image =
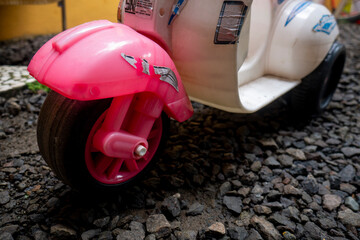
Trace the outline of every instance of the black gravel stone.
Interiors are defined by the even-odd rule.
[[[101,230],[102,229],[90,229],[92,230],[88,230],[82,233],[81,235],[81,239],[84,240],[89,240],[100,234]]]
[[[269,157],[266,160],[265,158],[264,164],[271,168],[277,168],[281,166],[281,164],[274,158],[276,157],[271,157],[273,156]]]
[[[263,240],[263,239],[259,233],[259,232],[254,229],[251,229],[249,233],[249,235],[247,239],[250,240]]]
[[[150,215],[148,219],[146,221],[146,226],[147,232],[155,234],[157,238],[160,238],[165,237],[170,235],[171,231],[171,226],[167,220],[164,215],[160,214],[156,214],[154,215]]]
[[[103,217],[105,218],[96,219],[93,224],[98,227],[101,228],[105,226],[109,223],[110,219],[110,217]]]
[[[356,170],[355,172],[355,168],[351,165],[347,165],[346,167],[342,169],[339,173],[340,178],[342,182],[348,182],[352,181],[355,176]]]
[[[303,188],[307,193],[312,194],[316,194],[319,190],[319,186],[316,180],[312,175],[308,175],[307,177],[302,183]]]
[[[276,213],[269,217],[269,221],[270,221],[276,224],[285,226],[293,232],[294,232],[296,227],[295,223],[294,223],[287,217],[278,213]]]
[[[170,218],[174,218],[180,215],[181,210],[180,203],[178,198],[174,196],[171,196],[167,198],[162,202],[161,209],[163,213],[166,216]]]
[[[223,203],[227,208],[229,210],[233,213],[238,215],[239,214],[241,213],[242,209],[242,202],[240,197],[230,196],[224,196]]]
[[[178,232],[176,234],[178,240],[195,240],[197,239],[197,235],[198,235],[197,231],[189,230],[188,231],[184,231]]]
[[[333,238],[327,235],[322,229],[312,222],[307,222],[304,227],[305,231],[305,236],[310,239],[333,239]]]
[[[0,194],[0,204],[3,205],[9,202],[10,200],[9,192],[7,191],[1,191]]]
[[[235,240],[245,240],[248,236],[249,235],[247,230],[243,227],[232,227],[228,229],[228,234],[230,238],[230,239]]]
[[[204,209],[204,205],[201,204],[197,202],[189,206],[189,210],[186,213],[186,215],[191,216],[201,215]]]
[[[14,240],[14,239],[10,233],[6,232],[2,233],[0,233],[0,239],[5,240]]]
[[[98,240],[112,240],[113,238],[112,233],[109,231],[103,231],[105,232],[101,232],[99,235]]]
[[[331,188],[334,189],[338,189],[340,188],[341,180],[339,177],[333,175],[329,177],[330,185]]]

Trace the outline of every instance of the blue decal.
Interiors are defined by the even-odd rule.
[[[177,4],[174,7],[168,23],[168,25],[170,25],[176,16],[180,14],[180,12],[186,3],[187,0],[178,0]]]
[[[298,14],[308,7],[311,3],[312,2],[306,1],[305,2],[301,2],[295,6],[289,15],[286,21],[285,26],[286,27]]]
[[[314,26],[313,29],[314,32],[322,32],[328,34],[329,36],[337,24],[336,21],[335,17],[332,15],[323,15],[320,20],[319,23]]]
[[[283,3],[285,0],[278,0],[278,3],[279,5]]]

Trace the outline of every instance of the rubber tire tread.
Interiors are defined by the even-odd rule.
[[[145,168],[145,169],[133,178],[123,183],[114,185],[104,184],[93,178],[88,171],[86,166],[84,157],[86,141],[92,127],[104,111],[110,106],[112,99],[106,99],[90,101],[81,101],[69,99],[51,90],[44,103],[40,112],[37,130],[37,138],[40,152],[46,162],[56,175],[60,179],[66,184],[81,192],[88,193],[110,193],[127,187],[142,177],[145,172],[153,165],[158,158],[158,154],[164,146],[168,135],[169,119],[164,113],[162,114],[163,130],[162,138],[158,149],[150,163]]]
[[[345,58],[346,54],[345,46],[337,42],[333,45],[335,53],[331,49],[328,54],[323,61],[314,71],[304,78],[302,79],[302,83],[292,90],[290,94],[290,99],[291,111],[293,119],[297,122],[308,121],[311,117],[315,115],[319,115],[326,109],[327,105],[324,107],[320,106],[320,95],[323,89],[324,79],[328,76],[329,72],[336,62],[340,56]],[[341,73],[336,83],[334,91],[336,90],[336,87],[340,78]],[[343,67],[342,65],[341,72],[342,72]]]

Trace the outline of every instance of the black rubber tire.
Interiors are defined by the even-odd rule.
[[[355,23],[360,20],[360,14],[358,11],[358,13],[354,15],[344,16],[339,16],[337,19],[338,22],[343,23]]]
[[[303,79],[301,84],[291,91],[290,96],[290,105],[293,118],[298,121],[306,121],[315,115],[319,115],[324,112],[324,111],[329,104],[336,89],[343,71],[346,57],[346,51],[344,45],[335,41],[322,63],[311,73]]]
[[[47,96],[40,112],[37,130],[37,138],[39,147],[41,154],[47,163],[59,179],[73,188],[84,193],[112,193],[116,191],[122,190],[140,179],[156,161],[159,153],[164,146],[167,140],[169,125],[169,119],[166,114],[162,113],[162,124],[163,129],[160,144],[153,158],[150,162],[141,172],[131,179],[121,184],[103,184],[92,177],[87,168],[85,161],[85,147],[88,136],[94,124],[101,115],[110,105],[112,99],[106,99],[91,101],[83,101],[71,100],[53,91]]]
[[[357,14],[357,15],[346,17],[341,17],[337,18],[337,21],[340,22],[347,23],[345,22],[351,23],[355,23],[360,20],[360,14]]]

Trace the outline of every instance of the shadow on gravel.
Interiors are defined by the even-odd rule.
[[[45,218],[55,222],[60,222],[72,226],[93,225],[93,221],[102,217],[111,215],[115,213],[123,216],[136,215],[140,210],[144,210],[148,213],[161,213],[161,202],[170,195],[177,193],[189,195],[187,198],[205,203],[218,197],[218,190],[220,183],[229,178],[237,179],[236,175],[244,175],[243,170],[239,174],[238,169],[245,169],[249,168],[253,161],[263,159],[268,151],[273,151],[278,148],[275,142],[270,141],[265,148],[265,152],[258,146],[261,142],[272,138],[278,131],[291,132],[294,128],[285,99],[280,99],[269,106],[254,114],[234,114],[225,112],[198,104],[193,102],[195,111],[194,116],[188,121],[184,123],[171,122],[168,144],[157,163],[146,175],[143,180],[129,187],[122,193],[85,195],[61,184],[61,188],[51,195],[57,199],[56,203],[47,211]],[[256,175],[253,179],[241,179],[245,184],[252,185],[259,179]],[[230,218],[232,216],[228,211],[222,212]],[[219,198],[214,206],[222,205]],[[296,125],[298,130],[303,127]]]

